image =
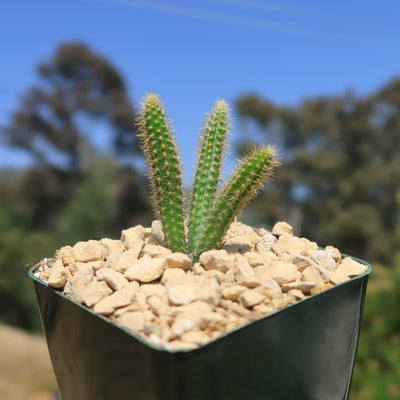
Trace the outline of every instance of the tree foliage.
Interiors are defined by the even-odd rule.
[[[398,222],[396,215],[396,197],[400,191],[400,80],[394,80],[376,93],[365,98],[355,98],[350,92],[340,97],[308,99],[295,108],[280,107],[255,95],[241,96],[237,102],[237,110],[242,120],[256,122],[265,136],[277,135],[283,164],[277,172],[276,185],[272,187],[267,199],[259,199],[258,210],[267,222],[281,219],[290,220],[296,227],[298,232],[322,244],[335,244],[345,252],[371,260],[389,261],[393,252],[392,238]]]
[[[42,164],[53,164],[55,154],[66,157],[66,168],[73,171],[79,171],[82,166],[82,152],[88,139],[82,129],[81,118],[97,118],[108,122],[114,135],[112,142],[116,151],[120,153],[131,153],[137,151],[137,144],[134,125],[134,109],[128,97],[125,82],[115,67],[105,58],[97,54],[82,43],[66,43],[59,48],[51,59],[39,64],[37,70],[39,77],[38,84],[28,89],[22,97],[19,109],[13,113],[11,123],[1,131],[6,144],[27,150],[33,155],[36,161]]]

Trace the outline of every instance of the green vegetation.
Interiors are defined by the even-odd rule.
[[[218,101],[206,124],[202,137],[193,191],[188,239],[185,238],[182,180],[177,149],[171,132],[171,128],[167,122],[164,108],[158,96],[154,93],[150,93],[144,99],[138,121],[142,146],[150,169],[150,179],[153,191],[153,203],[156,213],[162,224],[167,245],[171,250],[185,252],[188,243],[190,257],[196,262],[201,252],[216,248],[219,244],[233,219],[255,194],[263,187],[263,183],[270,177],[274,168],[277,164],[272,147],[262,147],[253,150],[251,154],[243,160],[221,192],[217,192],[220,175],[222,156],[226,143],[229,120],[228,107],[223,100]]]

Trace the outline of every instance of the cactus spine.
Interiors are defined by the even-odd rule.
[[[225,100],[218,100],[208,119],[206,120],[200,144],[196,175],[193,188],[189,227],[189,252],[195,260],[204,247],[206,241],[205,237],[208,219],[210,218],[220,177],[220,173],[223,156],[227,141],[227,136],[230,126],[229,110]]]
[[[185,237],[182,176],[177,148],[171,129],[165,117],[165,109],[156,93],[150,93],[145,98],[141,106],[138,122],[140,129],[140,142],[149,166],[154,209],[163,226],[167,246],[174,252],[188,252],[195,263],[201,252],[218,247],[224,235],[234,218],[259,190],[270,176],[277,163],[274,150],[271,146],[257,148],[238,166],[220,194],[218,189],[222,160],[226,145],[230,124],[229,109],[224,100],[218,100],[203,129],[190,209],[188,238]]]
[[[142,148],[146,157],[150,172],[150,180],[152,191],[153,207],[162,224],[165,236],[167,246],[174,252],[186,252],[186,245],[184,227],[183,207],[182,174],[175,141],[172,134],[172,130],[166,119],[164,107],[157,95],[153,93],[149,93],[145,98],[141,106],[138,120],[140,132],[139,136]]]

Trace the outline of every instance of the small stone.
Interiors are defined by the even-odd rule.
[[[220,283],[222,282],[225,276],[226,275],[217,270],[210,270],[208,271],[204,271],[203,275],[208,279],[210,279],[214,278]]]
[[[178,252],[166,255],[163,259],[164,261],[165,268],[179,268],[183,270],[186,270],[191,268],[192,267],[192,263],[188,255]]]
[[[253,312],[257,317],[261,317],[269,314],[273,312],[274,310],[275,309],[265,304],[257,304],[259,305],[255,305],[252,309]]]
[[[75,262],[75,257],[73,249],[71,246],[63,246],[58,252],[58,256],[61,260],[64,266],[67,266]]]
[[[296,300],[301,300],[305,298],[306,298],[306,296],[303,292],[303,291],[296,289],[292,289],[288,291],[287,294],[292,297]]]
[[[144,330],[144,326],[145,322],[144,316],[142,312],[129,312],[122,314],[117,320],[119,324],[128,329],[134,332],[139,332]]]
[[[283,291],[288,292],[294,290],[298,290],[302,292],[303,293],[308,293],[314,288],[315,284],[315,282],[296,281],[294,282],[287,283],[282,285],[282,289]]]
[[[333,285],[337,285],[346,281],[350,280],[351,279],[347,276],[346,276],[340,272],[336,271],[327,271],[328,277],[329,275],[329,280]]]
[[[225,317],[219,313],[215,312],[208,312],[204,314],[203,313],[202,318],[200,324],[201,329],[208,330],[216,330],[223,331],[226,326],[228,322],[226,317]]]
[[[167,294],[167,290],[165,286],[161,284],[145,284],[147,285],[142,285],[139,290],[142,293],[147,297],[155,296],[161,298],[165,297]]]
[[[203,281],[195,290],[195,298],[200,301],[203,301],[212,305],[217,306],[220,300],[221,292],[220,286],[217,279],[214,277],[203,276]]]
[[[294,264],[278,261],[271,267],[271,271],[270,276],[277,282],[281,285],[284,284],[294,281],[297,279],[297,268]]]
[[[315,294],[319,292],[321,288],[322,287],[323,287],[325,283],[319,272],[315,267],[312,266],[307,268],[302,272],[302,280],[306,282],[314,283],[315,285],[313,289],[311,290],[311,294]]]
[[[194,322],[192,320],[185,318],[180,318],[174,322],[172,326],[172,330],[173,332],[176,336],[180,336],[184,333],[192,330],[195,326]]]
[[[92,266],[90,265],[83,265],[83,266],[79,268],[77,272],[74,275],[69,281],[70,282],[79,282],[83,284],[84,285],[88,285],[94,278],[94,271]]]
[[[327,270],[334,271],[336,268],[336,262],[333,258],[330,253],[324,250],[317,250],[311,254],[311,257],[313,261],[314,261],[322,267]]]
[[[178,268],[169,268],[164,271],[161,279],[161,283],[166,286],[173,283],[178,283],[182,281],[185,277],[185,273],[182,269]]]
[[[206,271],[201,265],[199,262],[197,262],[193,265],[192,270],[195,274],[200,275],[206,272]]]
[[[185,284],[175,284],[168,287],[168,297],[171,302],[176,305],[182,305],[190,303],[196,300],[196,295],[194,292],[193,287],[188,286]]]
[[[204,344],[209,341],[209,337],[203,332],[199,330],[194,330],[186,332],[182,335],[181,334],[181,339],[186,343],[194,343],[192,344],[200,345]]]
[[[97,303],[94,307],[94,312],[103,315],[109,315],[119,308],[127,306],[131,304],[139,288],[139,284],[135,281],[130,283],[129,283],[121,289],[104,298]]]
[[[296,265],[299,271],[301,272],[306,268],[310,267],[311,266],[316,266],[316,263],[309,257],[303,256],[298,254],[292,253],[291,256],[292,260],[291,262]]]
[[[246,258],[248,262],[251,267],[254,267],[266,264],[266,262],[265,258],[262,254],[253,252],[247,252],[243,254]],[[267,263],[268,265],[268,260]]]
[[[315,267],[317,269],[325,283],[329,282],[329,277],[327,273],[329,270],[330,269],[325,269],[323,265],[325,264],[319,265],[321,264],[316,264]]]
[[[107,252],[103,245],[98,241],[94,240],[90,240],[87,242],[79,242],[74,245],[73,250],[74,255],[76,261],[80,262],[101,261],[105,260],[106,256],[107,256]]]
[[[255,273],[253,268],[249,264],[247,260],[244,256],[240,255],[235,255],[235,280],[237,284],[244,286],[248,288],[253,288],[261,284],[260,280]]]
[[[212,312],[212,308],[211,308],[210,304],[206,303],[202,301],[196,301],[191,303],[177,307],[176,306],[174,310],[170,310],[171,315],[176,320],[181,318],[189,320],[193,322],[194,327],[200,327],[203,317],[207,313]]]
[[[222,281],[225,283],[232,283],[232,285],[235,281],[235,272],[232,268],[231,270],[227,271],[224,276]]]
[[[165,240],[165,236],[163,230],[161,222],[157,220],[155,220],[152,222],[151,231],[151,235],[149,235],[153,237],[157,240],[158,244],[163,245]]]
[[[164,269],[163,266],[163,260],[155,258],[153,260],[150,256],[146,255],[141,258],[128,269],[125,273],[125,277],[129,280],[136,280],[140,282],[151,282],[161,277]]]
[[[86,264],[92,266],[92,267],[95,272],[100,269],[104,267],[105,266],[105,262],[103,261],[91,261],[93,262],[89,262]]]
[[[220,249],[222,250],[212,250],[204,252],[200,255],[199,261],[202,266],[207,270],[215,269],[223,273],[227,272],[229,269],[233,268],[234,264],[234,256],[229,254],[228,254],[226,250]]]
[[[277,238],[270,232],[264,230],[260,230],[260,237],[255,246],[256,251],[262,254],[267,253],[271,251],[273,245],[277,242]]]
[[[88,284],[92,281],[94,276],[93,269],[91,266],[85,266],[80,269],[76,274],[69,279],[65,285],[63,293],[69,297],[76,302],[81,303],[83,299],[84,292]]]
[[[223,287],[221,293],[223,298],[236,301],[242,293],[246,291],[248,288],[244,286],[238,285],[232,285],[234,286],[227,287]]]
[[[121,289],[126,285],[129,283],[122,273],[120,273],[112,269],[106,268],[101,268],[103,269],[99,269],[96,273],[97,278],[106,282],[113,290],[117,290]]]
[[[105,263],[105,268],[109,268],[117,270],[117,268],[116,267],[123,253],[118,251],[112,250],[108,252],[109,253]]]
[[[133,227],[126,230],[123,230],[121,234],[121,240],[124,245],[125,249],[129,249],[133,247],[135,247],[137,242],[144,242],[145,237],[144,233],[144,229],[142,225],[138,225],[138,226]]]
[[[169,308],[168,304],[167,304],[157,296],[152,296],[147,299],[147,302],[152,312],[159,317],[160,317],[167,314]]]
[[[123,252],[121,256],[115,266],[115,270],[119,272],[124,273],[135,263],[139,260],[139,256],[141,251],[143,247],[144,242],[142,241],[137,241],[132,243],[131,242],[131,246],[127,251]]]
[[[277,222],[274,226],[272,232],[272,234],[278,236],[278,237],[284,234],[288,234],[291,235],[293,234],[293,230],[291,226],[285,222]]]
[[[172,254],[171,250],[165,247],[157,245],[152,245],[148,244],[143,247],[143,248],[141,253],[143,258],[144,255],[148,255],[153,258],[163,257],[167,255]]]
[[[238,300],[240,304],[244,307],[249,308],[253,306],[262,302],[265,298],[265,296],[261,294],[254,290],[249,289],[244,292],[239,296]]]
[[[242,253],[250,251],[253,246],[252,240],[252,236],[234,236],[234,237],[227,239],[223,246],[223,249],[227,251],[229,253]]]
[[[277,242],[273,244],[272,249],[276,254],[287,253],[297,253],[301,254],[303,251],[307,250],[307,244],[301,239],[288,234],[289,233],[283,233],[279,238]]]
[[[64,267],[62,261],[58,259],[50,270],[51,271],[48,278],[47,284],[52,287],[55,288],[59,289],[64,287],[68,279],[71,275],[69,269]]]
[[[337,272],[342,274],[343,275],[351,278],[354,277],[359,276],[367,272],[368,268],[367,266],[356,261],[349,257],[345,257],[342,261],[338,266],[337,268]]]
[[[122,241],[120,240],[113,240],[108,238],[104,238],[100,240],[100,242],[106,249],[108,254],[113,251],[114,252],[122,253],[124,250],[124,245]]]
[[[108,286],[106,282],[102,281],[94,281],[87,285],[83,293],[82,302],[89,307],[91,307],[97,303],[103,298],[107,296],[112,293],[112,289]]]
[[[339,250],[336,248],[332,246],[326,246],[325,249],[326,252],[331,255],[334,260],[337,262],[335,263],[340,263],[342,259],[342,256]]]
[[[246,319],[246,320],[250,320],[254,319],[251,313],[248,309],[244,307],[240,304],[236,302],[231,301],[222,299],[220,303],[223,308],[231,312],[233,312]]]
[[[160,326],[158,323],[152,322],[145,322],[144,327],[144,333],[147,335],[155,335],[158,337],[162,336],[161,335],[161,331]]]
[[[196,344],[178,340],[175,340],[165,344],[164,347],[165,349],[170,351],[175,350],[173,351],[186,350],[190,350],[196,348],[197,346]]]
[[[234,221],[230,226],[223,240],[225,243],[229,238],[237,236],[249,236],[253,238],[253,240],[256,240],[257,236],[258,236],[256,232],[249,226],[236,221]]]

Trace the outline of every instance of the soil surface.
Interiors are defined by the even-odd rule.
[[[0,399],[5,400],[55,400],[56,383],[53,372],[45,340],[42,335],[30,334],[19,329],[3,325],[0,325]]]

